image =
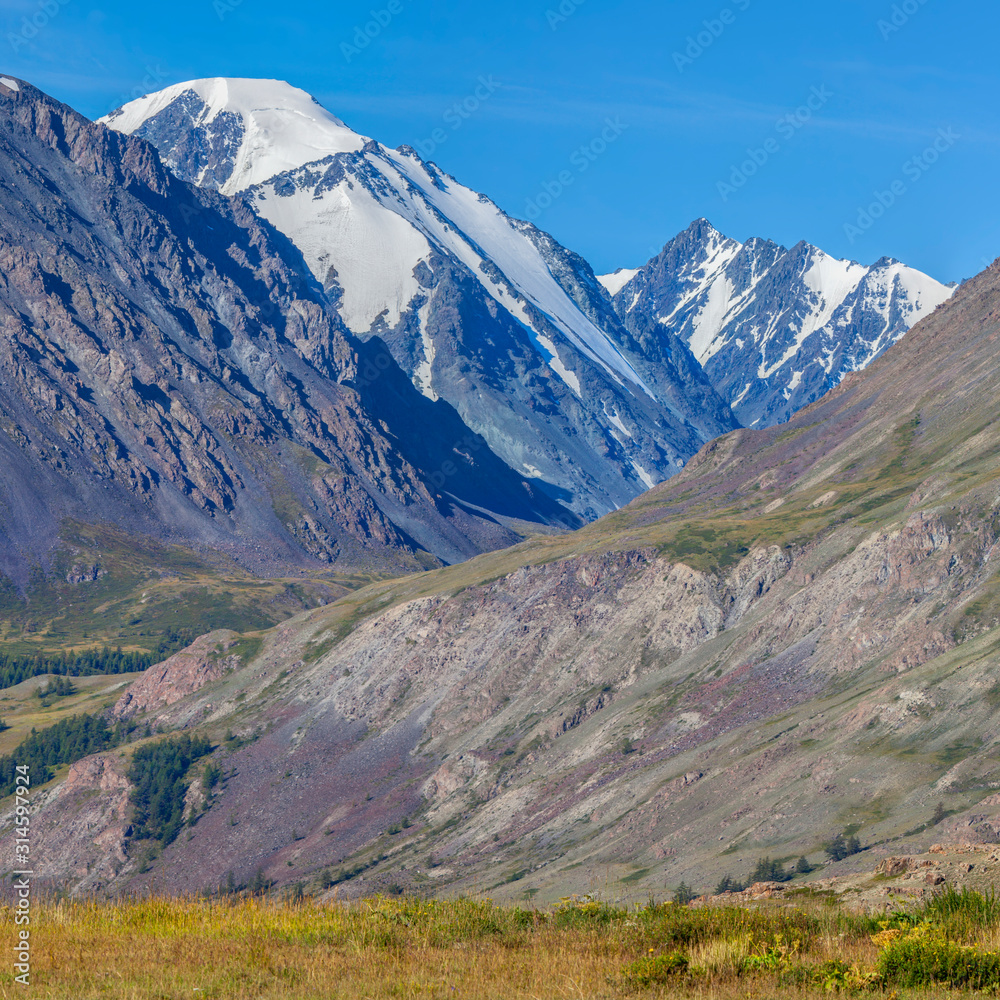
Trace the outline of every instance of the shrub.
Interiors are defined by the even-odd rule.
[[[944,892],[927,900],[922,911],[923,917],[948,923],[957,931],[962,928],[953,925],[967,925],[974,928],[988,927],[1000,924],[1000,903],[992,889],[983,894],[964,888],[959,892],[949,885]]]
[[[886,985],[904,987],[921,987],[933,984],[945,984],[955,987],[977,990],[995,989],[1000,986],[1000,954],[993,952],[981,952],[946,939],[940,930],[925,925],[903,936],[891,940],[881,952],[875,970]]]
[[[799,967],[791,969],[782,978],[782,985],[802,985],[806,980],[823,987],[826,992],[836,992],[847,991],[853,993],[863,989],[872,989],[878,986],[880,981],[880,973],[862,969],[856,965],[851,965],[841,960],[830,960],[810,970]]]
[[[639,989],[666,983],[675,978],[687,974],[689,961],[684,954],[675,951],[664,954],[647,956],[636,960],[623,968],[623,984],[630,988]]]
[[[555,927],[562,929],[601,926],[605,926],[622,917],[622,912],[606,903],[586,897],[581,899],[574,897],[564,897],[553,911],[552,920]]]

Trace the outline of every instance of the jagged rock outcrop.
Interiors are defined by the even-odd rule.
[[[116,720],[130,719],[140,713],[150,714],[159,709],[168,707],[239,667],[242,661],[239,652],[231,652],[237,638],[236,634],[226,631],[217,631],[201,637],[188,647],[147,671],[125,691],[112,708],[111,715]]]

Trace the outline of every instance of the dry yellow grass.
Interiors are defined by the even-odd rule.
[[[2,914],[0,997],[32,995],[60,1000],[191,1000],[321,1000],[401,997],[529,1000],[697,997],[712,1000],[758,997],[819,998],[838,984],[820,971],[833,958],[867,975],[878,961],[880,944],[895,938],[875,918],[853,917],[817,903],[812,909],[692,909],[665,904],[628,910],[589,901],[570,901],[550,912],[498,907],[486,901],[371,900],[352,904],[277,903],[253,899],[221,901],[151,899],[122,902],[37,903],[31,916],[31,992],[14,982],[13,947],[16,931],[10,909]],[[691,967],[652,983],[636,979],[636,970],[660,956]],[[910,992],[875,990],[873,995],[932,999],[956,994],[935,988]]]

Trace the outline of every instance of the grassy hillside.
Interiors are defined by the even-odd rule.
[[[129,536],[110,528],[67,524],[64,543],[48,572],[37,569],[23,593],[8,581],[0,580],[0,650],[11,655],[50,654],[109,646],[153,652],[163,640],[169,643],[179,634],[197,635],[222,627],[245,631],[270,626],[308,608],[330,603],[374,578],[361,575],[312,574],[294,578],[259,579],[217,555],[210,558],[179,546],[171,546]]]

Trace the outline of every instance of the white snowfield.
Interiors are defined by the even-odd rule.
[[[318,280],[327,284],[334,275],[342,290],[341,316],[355,333],[366,334],[380,317],[392,328],[422,292],[414,270],[435,251],[443,250],[466,265],[489,295],[529,331],[533,341],[552,340],[552,329],[531,313],[536,309],[575,348],[605,369],[617,382],[657,398],[604,331],[592,322],[558,283],[524,225],[514,222],[489,200],[423,162],[414,152],[391,150],[356,134],[302,91],[280,81],[212,79],[179,84],[132,102],[101,122],[129,135],[191,90],[207,105],[194,126],[211,124],[223,111],[241,117],[244,131],[232,174],[221,189],[226,195],[249,190],[257,211],[294,242]],[[546,362],[578,396],[582,385],[555,343]],[[356,154],[366,152],[344,164],[346,174],[333,185],[316,189],[336,154]],[[425,393],[433,396],[427,356],[421,385]],[[429,355],[434,349],[425,336],[425,350]]]
[[[20,88],[18,84],[15,80],[5,77],[0,77],[0,84],[15,92],[20,92]]]
[[[614,296],[630,281],[639,273],[639,268],[634,269],[618,268],[614,273],[598,276],[599,282],[606,288],[610,295]]]

